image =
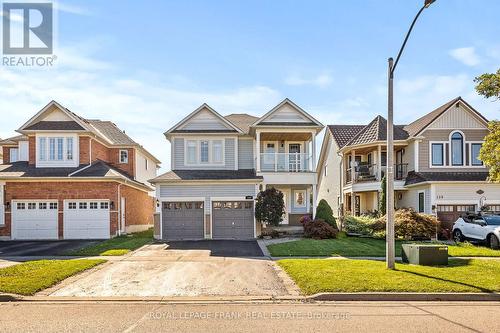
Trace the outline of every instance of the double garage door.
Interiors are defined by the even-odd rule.
[[[57,201],[12,201],[12,227],[11,238],[19,240],[55,240],[59,238],[58,217],[59,206]],[[110,238],[110,220],[109,201],[105,200],[79,200],[77,201],[65,200],[63,210],[63,239],[103,239]]]
[[[211,218],[212,226],[212,239],[247,239],[254,238],[254,214],[252,201],[213,201]],[[204,207],[204,202],[163,202],[162,207],[162,219],[163,239],[170,240],[182,240],[201,239],[205,238]]]
[[[460,217],[464,214],[468,212],[476,212],[476,205],[437,205],[437,216],[439,221],[445,226],[451,228],[454,222]]]

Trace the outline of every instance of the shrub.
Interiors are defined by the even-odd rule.
[[[437,218],[433,215],[418,213],[414,210],[410,208],[406,208],[404,209],[400,209],[395,212],[395,236],[399,238],[409,239],[422,238],[430,238],[436,234],[439,224]],[[386,215],[377,221],[373,226],[373,230],[382,234],[385,234],[386,222]]]
[[[316,216],[314,216],[318,219],[322,219],[330,225],[335,228],[337,228],[336,220],[333,215],[333,212],[330,206],[327,202],[327,201],[323,199],[322,198],[318,204],[316,211]]]
[[[306,238],[321,239],[331,239],[336,237],[338,230],[334,228],[323,220],[321,219],[317,219],[315,220],[311,220],[307,221],[303,224],[304,228],[304,235]]]
[[[350,215],[345,217],[344,222],[344,227],[348,233],[353,233],[372,236],[374,231],[372,225],[377,221],[374,217],[366,216],[367,215],[355,216]]]
[[[263,238],[268,236],[272,238],[279,238],[280,235],[278,231],[273,229],[268,228],[264,228],[261,233],[261,237]]]
[[[264,191],[259,192],[256,203],[255,208],[255,216],[258,221],[274,226],[278,226],[283,219],[285,205],[284,207],[283,193],[275,188],[269,188]]]

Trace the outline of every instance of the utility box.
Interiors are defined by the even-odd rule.
[[[444,245],[432,244],[402,244],[402,262],[418,265],[434,266],[443,265],[448,265],[448,247]]]

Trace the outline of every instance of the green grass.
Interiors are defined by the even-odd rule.
[[[396,270],[392,271],[385,268],[385,262],[379,261],[344,259],[285,259],[277,262],[292,278],[305,294],[313,294],[321,292],[491,292],[500,291],[500,260],[473,259],[450,259],[450,266],[432,267],[396,263]]]
[[[381,257],[385,256],[385,240],[369,238],[345,237],[347,238],[321,240],[307,239],[269,245],[268,249],[272,256],[278,257],[297,256],[344,256],[359,257],[368,256]],[[467,243],[462,243],[454,245],[448,245],[448,251],[450,256],[455,256],[472,257],[476,256],[485,257],[500,257],[500,250],[495,250],[482,246],[477,246]],[[396,241],[396,255],[401,256],[401,245],[405,242],[401,241]]]
[[[105,262],[105,260],[97,259],[75,259],[73,260],[50,260],[30,261],[16,265],[0,269],[0,292],[11,293],[25,295],[32,295],[41,290],[48,288],[65,279],[73,275],[91,268]]]
[[[153,230],[150,229],[145,231],[116,237],[84,248],[68,252],[67,255],[78,256],[120,256],[125,254],[151,242],[153,238]]]

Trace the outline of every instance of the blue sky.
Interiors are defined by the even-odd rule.
[[[0,67],[0,109],[3,115],[0,127],[0,137],[8,136],[52,98],[84,117],[112,120],[162,160],[164,169],[169,169],[169,147],[162,133],[205,101],[222,114],[245,112],[261,116],[287,96],[325,124],[368,123],[376,114],[386,114],[386,93],[387,57],[396,55],[408,26],[421,5],[421,0],[291,1],[66,1],[58,1],[57,66],[51,69],[16,68]],[[496,71],[500,65],[500,25],[498,19],[500,4],[497,0],[439,0],[425,11],[416,26],[396,72],[395,95],[395,122],[407,123],[460,94],[488,118],[499,118],[500,103],[485,100],[474,92],[473,78],[481,73]]]

